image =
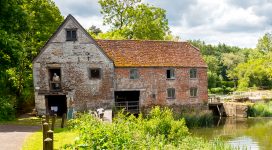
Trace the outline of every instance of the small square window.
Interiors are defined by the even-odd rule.
[[[77,39],[77,31],[76,33],[77,29],[66,29],[66,40],[69,41],[76,41]]]
[[[167,69],[166,73],[167,79],[174,79],[175,78],[174,69]]]
[[[130,79],[138,79],[139,78],[138,69],[130,69]]]
[[[191,88],[190,89],[190,96],[193,97],[197,97],[197,88],[195,87]]]
[[[99,68],[90,68],[92,69],[88,69],[90,70],[89,73],[89,78],[92,79],[100,79],[101,77],[101,69]]]
[[[175,98],[175,89],[173,88],[168,88],[167,91],[167,98],[173,98],[171,99]]]
[[[191,69],[190,70],[190,78],[197,78],[197,69],[193,68]]]

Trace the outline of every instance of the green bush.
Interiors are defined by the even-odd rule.
[[[211,88],[210,91],[212,94],[223,94],[223,91],[224,89],[220,87],[216,87],[218,88]]]
[[[75,130],[79,131],[80,135],[73,144],[66,145],[62,148],[67,149],[135,149],[133,150],[142,149],[210,149],[216,149],[215,142],[211,141],[211,142],[206,141],[202,138],[192,137],[188,131],[188,129],[185,124],[185,120],[181,119],[175,120],[173,114],[171,110],[167,108],[154,107],[148,116],[144,118],[141,114],[136,118],[136,117],[132,115],[128,116],[123,114],[124,113],[119,113],[112,123],[104,122],[87,114],[82,114],[79,118],[69,121],[70,128],[74,128]],[[227,145],[221,142],[225,149],[231,149]]]
[[[255,103],[254,105],[250,106],[248,111],[248,115],[252,117],[272,117],[272,103],[271,101],[267,103]]]
[[[15,110],[11,102],[12,102],[12,99],[9,97],[0,97],[0,121],[7,121],[14,120],[15,118]]]

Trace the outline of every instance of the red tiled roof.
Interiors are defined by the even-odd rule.
[[[114,62],[116,67],[208,67],[202,58],[199,50],[191,45],[187,42],[160,41],[153,41],[131,40],[96,40],[98,44]]]

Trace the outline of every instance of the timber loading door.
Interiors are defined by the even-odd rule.
[[[48,113],[52,115],[54,112],[57,113],[58,116],[62,116],[65,113],[67,113],[67,106],[66,95],[48,95],[47,98],[47,103],[46,108]]]
[[[115,106],[117,110],[125,109],[123,110],[125,111],[132,114],[139,114],[139,103],[140,91],[115,91]]]

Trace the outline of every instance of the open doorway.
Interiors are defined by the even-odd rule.
[[[49,79],[50,90],[52,91],[56,91],[61,90],[61,72],[60,68],[52,68],[50,69],[49,70],[49,77],[50,81]]]
[[[51,114],[55,113],[59,116],[61,116],[65,113],[67,113],[67,108],[66,95],[50,95],[48,96],[47,97],[47,112]]]
[[[117,110],[120,109],[125,109],[125,111],[126,111],[133,114],[138,114],[139,112],[139,103],[140,91],[115,91],[115,106]]]

